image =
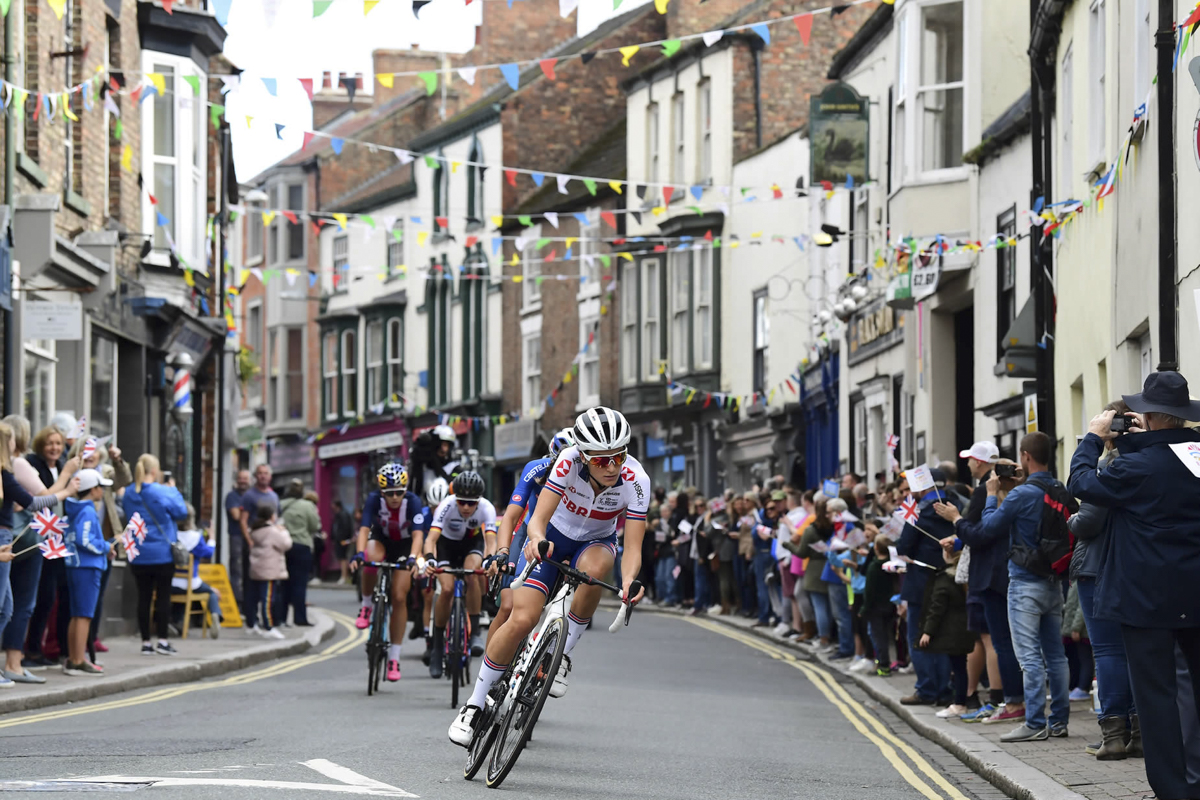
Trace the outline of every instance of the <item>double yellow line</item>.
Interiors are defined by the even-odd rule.
[[[929,800],[968,800],[964,794],[948,781],[912,747],[888,730],[886,726],[857,701],[825,670],[800,660],[786,651],[771,645],[758,638],[713,622],[692,618],[684,618],[689,622],[711,631],[735,640],[785,663],[800,671],[842,714],[858,732],[874,744],[883,756],[906,781]],[[901,752],[928,780],[923,779],[901,756]],[[940,794],[933,786],[942,790]]]
[[[165,700],[195,692],[246,684],[281,675],[338,657],[363,644],[369,636],[369,630],[358,630],[354,627],[353,620],[346,615],[326,610],[326,614],[347,631],[347,638],[317,653],[277,662],[263,668],[235,675],[218,681],[190,683],[157,690],[146,694],[84,706],[68,708],[0,721],[0,729],[55,720],[81,715],[136,706]]]

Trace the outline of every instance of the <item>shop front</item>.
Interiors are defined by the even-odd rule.
[[[316,458],[313,471],[313,483],[320,499],[319,510],[324,530],[329,530],[332,520],[332,501],[336,498],[351,512],[360,508],[365,496],[375,488],[374,476],[379,467],[391,460],[407,461],[409,445],[409,431],[404,421],[398,418],[349,428],[344,434],[337,429],[328,432],[316,445]]]
[[[818,488],[824,479],[836,477],[839,472],[838,430],[839,426],[838,408],[839,374],[839,343],[835,340],[822,352],[818,361],[805,368],[802,377],[801,406],[804,414],[805,428],[805,488]]]

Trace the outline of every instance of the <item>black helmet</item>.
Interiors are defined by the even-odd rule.
[[[475,500],[482,497],[485,488],[484,479],[475,471],[466,471],[459,474],[453,479],[452,488],[454,494],[457,498],[465,500]]]

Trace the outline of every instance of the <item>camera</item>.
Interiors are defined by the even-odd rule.
[[[994,469],[997,477],[1002,478],[1015,478],[1016,476],[1017,466],[1013,464],[996,464]]]
[[[1123,415],[1117,415],[1112,420],[1110,424],[1110,431],[1118,434],[1127,433],[1132,426],[1133,421],[1129,416]]]

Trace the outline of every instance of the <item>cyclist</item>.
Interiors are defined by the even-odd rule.
[[[391,462],[380,468],[377,474],[378,490],[371,493],[364,502],[356,560],[370,561],[405,562],[411,554],[423,552],[419,497],[407,490],[409,478],[408,470],[399,462]],[[407,598],[414,570],[397,570],[391,585],[391,614],[389,622],[390,640],[386,678],[390,682],[400,681],[399,657],[407,620]],[[363,599],[356,625],[360,630],[369,626],[372,612],[371,598],[377,578],[377,568],[365,567],[363,577]]]
[[[625,534],[626,555],[622,563],[622,587],[626,598],[634,604],[641,599],[644,589],[631,597],[628,591],[641,569],[640,555],[651,491],[649,478],[639,462],[627,454],[632,430],[622,414],[606,407],[595,407],[578,416],[572,432],[577,444],[562,451],[552,469],[527,530],[527,542],[516,566],[519,574],[537,557],[539,541],[550,542],[550,555],[595,578],[603,579],[612,572],[616,550],[616,519],[623,511],[626,515]],[[513,607],[507,622],[491,637],[472,697],[460,711],[448,731],[451,742],[469,747],[478,715],[494,682],[503,674],[521,642],[536,626],[555,581],[555,568],[540,562],[531,572],[524,585],[513,593]],[[566,652],[570,652],[583,634],[600,600],[600,587],[579,586],[568,617]],[[566,689],[566,665],[555,678],[559,697]]]
[[[514,491],[501,521],[498,535],[495,540],[496,552],[487,554],[492,562],[486,566],[492,575],[507,562],[507,572],[500,595],[500,607],[489,629],[488,639],[507,619],[512,609],[512,591],[508,588],[514,577],[516,557],[510,554],[515,550],[518,556],[524,544],[527,524],[536,508],[538,496],[546,481],[550,468],[562,450],[575,444],[571,428],[564,428],[552,437],[549,443],[549,456],[528,462]]]
[[[431,622],[434,597],[434,579],[423,574],[418,577],[420,596],[421,613],[418,620],[414,620],[414,631],[409,638],[425,638],[425,650],[422,658],[424,665],[429,666],[432,649]],[[437,478],[430,483],[425,491],[426,506],[422,508],[423,523],[421,527],[426,539],[427,539],[434,512],[450,493],[449,483],[443,478]]]
[[[495,508],[484,496],[484,480],[475,471],[465,471],[456,476],[451,484],[452,496],[448,497],[436,508],[424,546],[427,574],[433,575],[436,567],[480,569],[485,551],[485,530],[494,536]],[[440,678],[442,674],[443,637],[453,596],[454,575],[438,575],[442,590],[435,604],[429,669],[431,677]],[[469,579],[466,583],[467,610],[470,617],[471,649],[476,651],[482,593],[479,581]]]

